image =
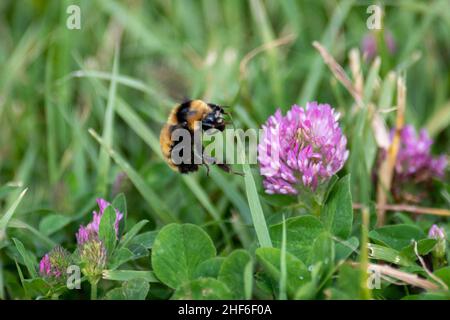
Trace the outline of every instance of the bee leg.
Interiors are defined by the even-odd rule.
[[[245,176],[245,174],[241,172],[237,172],[232,170],[230,166],[226,164],[221,164],[215,163],[220,169],[228,173],[229,173],[241,176]]]
[[[206,171],[207,177],[209,177],[210,169],[209,165],[207,163],[203,163],[203,164],[206,168],[207,173]]]
[[[217,161],[214,157],[210,157],[206,155],[204,155],[203,158],[203,164],[207,166],[208,173],[209,175],[209,169],[208,164],[213,164],[220,168],[222,170],[228,173],[244,176],[244,173],[240,172],[233,171],[229,165],[220,163],[217,163]]]
[[[215,159],[212,157],[206,156],[208,155],[203,155],[202,160],[202,166],[203,164],[206,168],[207,172],[207,176],[209,177],[210,169],[209,165],[215,163]]]
[[[203,155],[203,163],[206,164],[214,164],[216,163],[216,159],[213,157],[211,157],[207,155]]]

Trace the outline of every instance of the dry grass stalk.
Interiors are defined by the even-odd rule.
[[[419,254],[416,241],[414,241],[414,251],[416,256],[421,264],[421,265],[429,277],[431,278],[441,285],[441,286],[444,290],[448,290],[448,286],[439,278],[433,274],[432,273],[428,268],[425,263],[423,259]]]
[[[381,265],[370,263],[368,265],[368,270],[378,273],[382,275],[391,277],[401,281],[404,283],[427,290],[436,291],[440,289],[438,285],[428,280],[421,278],[415,274],[408,273],[386,265]],[[351,265],[355,267],[360,267],[360,263],[355,262],[351,262]]]
[[[324,61],[328,66],[334,75],[341,83],[353,97],[358,106],[361,107],[363,106],[363,100],[361,94],[353,84],[349,77],[347,75],[344,70],[336,61],[330,53],[318,42],[314,40],[313,46],[318,50],[322,57]]]
[[[389,148],[390,142],[389,133],[384,120],[382,116],[381,116],[379,112],[374,112],[372,116],[372,128],[377,145],[380,148],[386,149]]]
[[[344,70],[331,55],[319,42],[315,41],[313,45],[319,52],[334,75],[353,97],[356,103],[357,107],[362,108],[363,106],[364,78],[362,73],[359,50],[355,48],[350,51],[349,55],[350,67],[354,81],[353,84],[346,74]],[[387,148],[389,144],[389,139],[388,132],[384,124],[384,122],[377,109],[372,103],[368,103],[367,107],[371,113],[373,131],[378,147]],[[380,59],[376,59],[374,63],[381,63]]]
[[[247,66],[248,64],[254,57],[263,52],[274,48],[277,47],[289,44],[295,40],[296,36],[295,34],[290,34],[286,36],[281,38],[276,39],[270,42],[268,42],[252,50],[245,55],[241,61],[239,66],[241,79],[245,78]]]
[[[404,77],[399,77],[397,83],[397,113],[395,131],[392,141],[387,151],[387,155],[380,166],[378,174],[379,179],[377,189],[377,225],[380,226],[384,225],[385,221],[385,211],[383,207],[387,204],[387,194],[390,190],[394,171],[395,164],[400,144],[400,133],[404,125],[404,117],[406,105],[406,89]]]
[[[360,64],[361,59],[359,50],[356,48],[354,48],[350,50],[349,56],[350,68],[352,73],[352,77],[354,80],[354,85],[355,89],[358,93],[358,94],[361,98],[363,95],[364,84],[364,80],[361,68],[361,62]]]
[[[412,213],[417,214],[426,214],[440,216],[445,216],[450,217],[450,210],[437,208],[422,207],[405,204],[386,204],[384,205],[376,205],[376,209],[387,211],[396,211]],[[363,209],[364,205],[358,203],[354,203],[353,206],[354,209]]]

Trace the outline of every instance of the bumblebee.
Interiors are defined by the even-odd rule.
[[[200,130],[204,131],[210,129],[216,129],[220,131],[224,130],[227,123],[224,118],[225,112],[222,106],[205,102],[201,100],[190,100],[177,105],[171,111],[166,124],[163,127],[160,134],[160,144],[162,153],[167,164],[174,170],[184,174],[197,171],[201,165],[205,165],[209,174],[209,168],[208,164],[214,164],[226,172],[233,173],[228,165],[217,163],[215,158],[203,156],[203,147],[198,151],[194,145],[194,133]],[[183,140],[174,141],[171,134],[177,129],[184,129],[188,130],[191,140],[191,154],[190,161],[182,162],[178,164],[173,161],[172,154],[174,150]]]

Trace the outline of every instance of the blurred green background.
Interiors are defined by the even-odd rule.
[[[359,48],[363,38],[369,31],[366,26],[368,1],[342,1],[176,0],[168,1],[60,0],[1,0],[0,5],[0,195],[0,213],[10,207],[25,186],[28,191],[14,217],[9,236],[18,236],[40,256],[56,242],[73,248],[78,223],[88,221],[97,196],[109,199],[123,191],[127,198],[130,223],[145,218],[154,222],[168,213],[180,221],[203,225],[215,239],[217,248],[223,245],[222,232],[236,235],[244,247],[251,243],[250,216],[242,178],[213,170],[209,178],[204,171],[185,177],[170,170],[159,156],[159,131],[173,105],[188,98],[198,98],[230,106],[236,126],[243,128],[257,128],[279,107],[286,111],[294,102],[302,105],[313,100],[330,104],[342,112],[342,127],[349,140],[351,158],[342,173],[351,172],[355,201],[368,203],[374,199],[375,189],[371,179],[376,149],[370,127],[364,117],[363,131],[355,131],[356,116],[352,114],[352,98],[335,79],[311,44],[315,39],[324,45],[349,74],[348,53],[351,48]],[[434,153],[448,153],[450,143],[450,4],[448,0],[418,1],[385,1],[384,28],[392,33],[396,46],[395,54],[382,52],[382,63],[369,90],[375,104],[383,100],[387,108],[395,105],[395,83],[386,78],[390,70],[406,73],[408,91],[406,120],[417,128],[427,127],[435,140]],[[43,232],[42,219],[54,212],[67,217],[66,227],[50,234]],[[69,30],[66,26],[68,5],[78,5],[81,10],[81,30]],[[119,154],[120,159],[112,160],[89,133],[91,127]],[[263,198],[263,208],[270,223],[279,219],[276,204]],[[448,192],[444,190],[432,206],[448,205]],[[384,114],[387,124],[392,125],[396,112]],[[362,61],[364,76],[369,75],[370,63]],[[259,189],[261,185],[256,166],[253,171]],[[16,271],[11,264],[11,275]]]

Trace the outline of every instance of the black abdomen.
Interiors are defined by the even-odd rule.
[[[187,101],[181,104],[180,104],[176,113],[176,115],[178,123],[182,123],[187,122],[188,118],[188,113],[189,115],[190,109],[191,101]]]

